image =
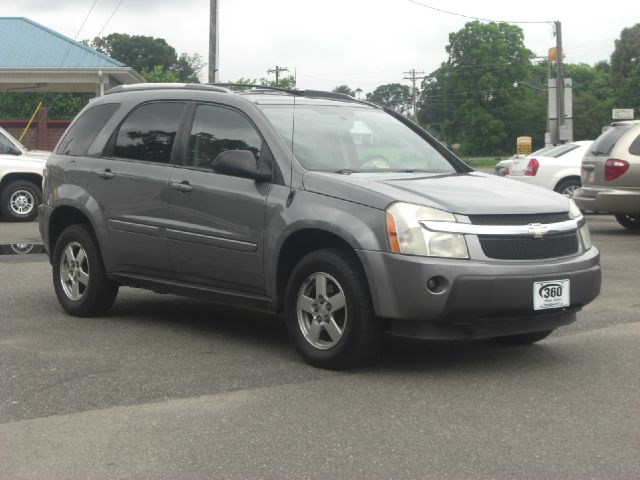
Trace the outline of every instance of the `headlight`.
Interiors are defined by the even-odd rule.
[[[582,212],[573,199],[569,199],[569,218],[572,219],[576,219],[583,216]]]
[[[389,244],[392,252],[413,255],[455,258],[469,258],[468,251],[463,234],[436,232],[432,232],[420,225],[420,221],[433,221],[456,222],[455,216],[451,213],[436,209],[419,205],[399,202],[388,208],[386,215]]]
[[[581,227],[579,229],[579,233],[582,240],[585,251],[589,250],[592,246],[590,234],[588,227],[586,223]],[[584,215],[573,199],[570,199],[569,216],[570,219],[581,219]]]

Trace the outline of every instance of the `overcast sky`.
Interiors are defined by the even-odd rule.
[[[242,77],[257,78],[267,76],[267,70],[278,65],[297,72],[298,86],[302,88],[331,89],[340,84],[369,91],[384,83],[402,82],[403,72],[413,69],[430,73],[445,60],[449,33],[460,30],[469,19],[437,12],[405,0],[269,0],[219,0],[219,80],[232,81]],[[566,61],[592,64],[609,58],[621,30],[640,21],[640,1],[630,1],[614,8],[613,3],[588,1],[576,2],[553,0],[522,1],[414,0],[419,3],[461,14],[505,21],[561,21]],[[162,37],[179,52],[198,53],[208,60],[208,30],[209,0],[124,0],[105,29],[105,23],[121,0],[98,0],[78,36],[79,40],[115,32]],[[72,38],[76,35],[94,0],[2,0],[1,16],[24,16]],[[526,47],[543,56],[555,43],[550,24],[522,24]]]

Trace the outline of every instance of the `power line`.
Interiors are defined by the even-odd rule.
[[[81,25],[79,29],[74,38],[74,42],[78,37],[83,28],[92,12],[98,0],[94,0],[90,8]]]
[[[111,20],[122,4],[123,4],[124,0],[120,0],[116,7],[108,18],[107,20],[97,35],[99,38]]]
[[[496,20],[484,18],[462,14],[445,10],[438,8],[419,2],[415,0],[406,0],[409,2],[428,9],[442,13],[454,16],[471,19],[490,22],[499,23],[524,24],[549,24],[554,23],[551,21],[516,21]]]

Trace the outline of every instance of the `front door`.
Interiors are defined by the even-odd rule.
[[[175,273],[180,280],[232,290],[258,294],[264,293],[263,246],[266,200],[271,183],[219,174],[212,171],[212,162],[221,151],[237,149],[252,151],[258,162],[262,151],[267,148],[257,130],[248,118],[237,110],[217,105],[200,104],[196,107],[182,165],[177,165],[170,176],[169,209],[170,219],[167,230],[170,262]]]

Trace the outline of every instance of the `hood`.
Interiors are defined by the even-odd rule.
[[[51,151],[41,150],[28,150],[25,156],[29,157],[30,158],[35,158],[42,159],[46,161],[50,157],[52,153]]]
[[[27,155],[0,155],[0,173],[5,173],[8,171],[37,171],[42,172],[46,164],[46,158],[34,157]]]
[[[567,198],[550,190],[501,177],[477,172],[446,174],[402,173],[361,173],[343,174],[320,172],[306,172],[303,178],[305,190],[342,199],[380,209],[384,209],[393,202],[400,201],[429,206],[464,215],[475,214],[521,214],[565,212],[569,207]]]

